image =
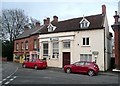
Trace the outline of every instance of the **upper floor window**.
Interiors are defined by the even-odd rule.
[[[48,32],[52,32],[57,28],[51,24],[46,28],[48,28]]]
[[[17,43],[16,43],[16,50],[17,52],[19,48],[19,44]]]
[[[27,51],[28,47],[28,41],[26,41],[25,44],[25,48]]]
[[[83,45],[89,45],[89,37],[84,37],[83,40]]]
[[[24,48],[23,41],[21,44],[21,50],[25,49]]]
[[[43,56],[48,56],[48,43],[43,43]]]
[[[63,43],[63,48],[70,48],[70,41],[66,41],[64,42]]]
[[[80,26],[81,28],[85,28],[89,27],[90,22],[85,18],[83,16],[83,18],[80,22]]]
[[[37,49],[37,40],[35,38],[34,43],[34,49]]]

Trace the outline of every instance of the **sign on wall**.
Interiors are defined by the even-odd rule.
[[[94,55],[98,55],[100,53],[97,51],[93,51],[92,54]]]
[[[57,38],[50,38],[51,41],[58,41],[60,39],[56,37]]]

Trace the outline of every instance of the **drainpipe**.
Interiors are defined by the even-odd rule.
[[[106,48],[105,44],[105,26],[104,28],[104,72],[106,69],[106,57],[105,59],[106,55],[106,51],[105,53],[106,49],[105,46]]]

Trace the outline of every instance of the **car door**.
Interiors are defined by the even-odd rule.
[[[32,67],[32,64],[33,60],[31,60],[33,59],[29,60],[29,67]]]
[[[79,72],[80,70],[80,62],[77,62],[73,64],[72,69],[73,72]]]
[[[84,70],[84,62],[82,61],[80,61],[78,67],[78,72],[83,72]]]
[[[90,63],[91,62],[85,62],[83,69],[83,72],[88,72],[89,67]]]
[[[31,63],[31,67],[34,67],[36,64],[36,60],[34,58]]]
[[[30,67],[30,60],[26,61],[26,66],[29,67]]]

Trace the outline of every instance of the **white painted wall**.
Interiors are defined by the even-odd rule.
[[[80,61],[80,54],[92,54],[93,51],[98,51],[99,53],[97,57],[97,62],[96,62],[98,65],[101,71],[103,71],[107,70],[110,66],[110,60],[112,52],[111,38],[109,34],[109,28],[107,18],[106,16],[105,19],[103,23],[105,28],[103,29],[90,30],[80,31],[64,32],[48,34],[43,34],[39,35],[40,49],[40,58],[43,58],[43,53],[42,49],[43,47],[42,43],[44,42],[48,42],[49,44],[49,54],[47,58],[48,66],[57,67],[58,67],[62,68],[63,64],[63,57],[62,52],[69,52],[71,53],[70,58],[71,62],[70,62],[71,64],[77,61]],[[52,58],[52,40],[51,42],[50,38],[58,38],[59,40],[59,57],[58,59]],[[90,46],[83,46],[82,43],[83,37],[89,37],[90,41]],[[71,45],[70,49],[64,49],[63,46],[63,41],[66,40],[70,40]],[[93,59],[92,59],[94,62],[94,55],[92,55]],[[105,48],[105,53],[104,51]]]
[[[40,40],[40,45],[41,51],[42,51],[42,42],[44,41],[48,41],[49,43],[49,56],[47,62],[48,60],[48,65],[54,67],[62,67],[63,57],[62,52],[71,52],[71,63],[73,63],[80,60],[80,54],[92,54],[92,51],[97,51],[99,52],[97,60],[97,64],[99,65],[100,70],[104,71],[104,30],[102,29],[98,29],[100,30],[91,30],[83,31],[69,32],[55,33],[47,35],[41,35],[39,36]],[[58,37],[59,35],[59,59],[52,59],[51,55],[52,57],[51,43],[49,39],[49,37]],[[70,39],[71,41],[71,48],[69,49],[63,49],[62,40],[67,40]],[[84,37],[89,37],[90,39],[90,46],[82,46],[82,38]],[[44,52],[41,52],[40,51],[40,57],[43,58],[42,53]],[[66,35],[68,37],[65,37]],[[62,37],[63,35],[64,37]]]
[[[110,68],[110,62],[112,55],[112,39],[109,34],[109,27],[108,23],[107,16],[105,16],[104,24],[105,30],[105,70],[106,70]]]
[[[63,49],[62,41],[67,40],[71,40],[71,42],[74,38],[74,32],[61,32],[63,33],[59,33],[47,34],[48,35],[44,34],[39,36],[40,41],[39,39],[40,45],[40,51],[41,49],[40,56],[41,60],[43,57],[43,53],[42,49],[43,51],[42,43],[44,42],[48,42],[49,44],[49,54],[47,58],[48,66],[57,67],[63,68],[62,67],[63,63],[61,62],[63,62],[63,58],[61,57],[63,57],[62,52],[71,52],[71,49]],[[58,36],[59,42],[59,58],[58,59],[54,58],[52,58],[52,40],[51,42],[50,38],[57,38]]]
[[[73,63],[80,60],[80,54],[92,54],[93,51],[98,51],[99,52],[97,60],[97,63],[100,69],[100,70],[104,70],[104,30],[103,29],[99,30],[101,29],[97,30],[95,30],[83,31],[75,32],[75,38],[73,46],[74,46],[74,49],[72,49],[73,51],[72,50],[73,54],[72,58],[73,56],[72,63]],[[82,38],[85,37],[89,37],[90,39],[90,46],[83,46],[82,43]],[[92,56],[93,58],[93,62],[94,60],[94,56]]]

